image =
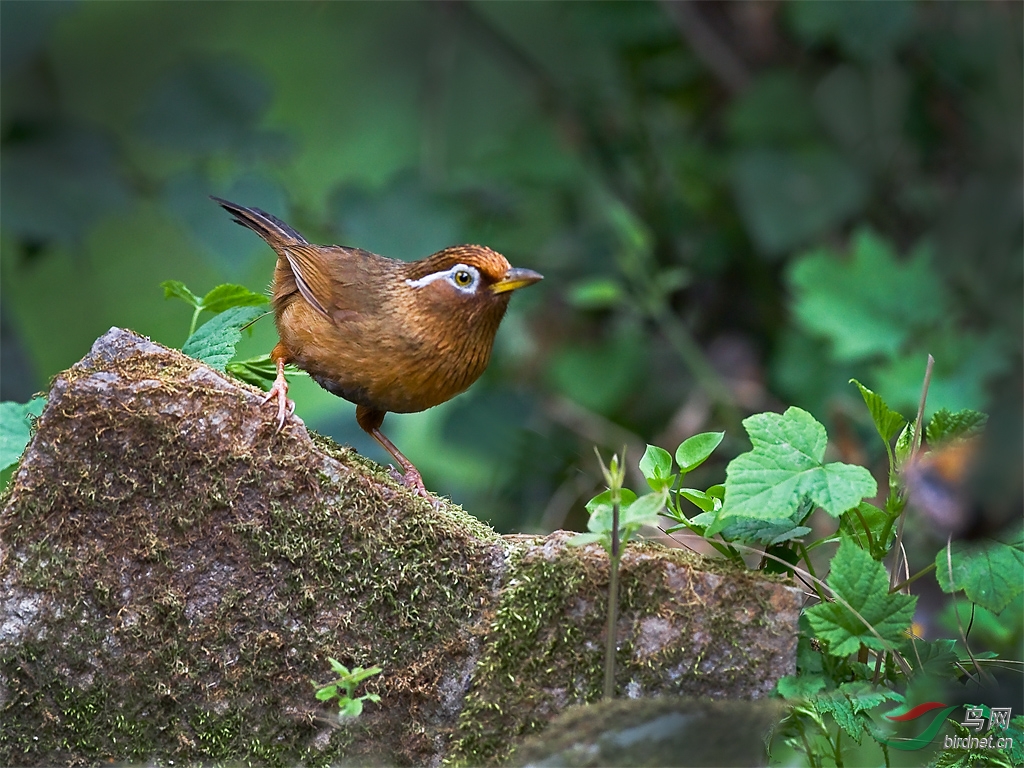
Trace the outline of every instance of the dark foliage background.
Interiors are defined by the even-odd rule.
[[[228,280],[260,290],[272,274],[272,252],[208,200],[209,193],[272,211],[317,242],[339,242],[413,260],[454,242],[484,242],[548,279],[514,298],[490,370],[470,392],[430,412],[388,418],[389,433],[422,470],[426,483],[504,530],[548,530],[582,523],[582,504],[600,483],[592,445],[608,451],[628,445],[634,465],[647,441],[670,449],[695,431],[726,428],[721,458],[703,470],[708,483],[721,481],[725,461],[748,446],[738,420],[750,413],[797,403],[825,422],[843,459],[883,467],[859,394],[846,381],[853,375],[912,417],[928,352],[939,361],[928,407],[993,409],[1008,433],[1004,469],[1019,482],[1022,291],[1022,17],[1018,3],[339,3],[46,3],[5,1],[1,6],[2,400],[26,400],[113,324],[180,347],[188,328],[189,310],[162,297],[161,280],[180,279],[200,294]],[[382,461],[386,456],[356,428],[352,406],[298,379],[292,393],[307,424]],[[269,351],[276,335],[265,319],[240,349],[243,357]]]

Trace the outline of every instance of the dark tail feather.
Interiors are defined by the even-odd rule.
[[[235,217],[235,222],[252,230],[273,246],[275,242],[281,241],[304,244],[308,242],[304,237],[288,225],[274,216],[259,209],[241,206],[215,196],[210,197]]]

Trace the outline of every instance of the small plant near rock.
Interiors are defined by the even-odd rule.
[[[315,695],[317,700],[328,702],[337,698],[339,720],[358,717],[362,712],[365,701],[377,703],[381,700],[377,694],[371,693],[356,697],[356,690],[363,681],[374,675],[381,673],[382,669],[376,666],[368,668],[356,667],[351,670],[334,658],[328,658],[333,671],[339,676],[333,681],[321,686],[314,684],[317,689]]]
[[[619,545],[635,537],[642,525],[657,525],[661,515],[677,523],[664,529],[669,535],[685,532],[716,549],[723,557],[745,568],[744,555],[759,555],[758,569],[788,575],[805,584],[810,600],[802,615],[796,675],[784,677],[777,684],[776,695],[784,699],[789,709],[775,735],[814,766],[843,764],[854,756],[890,766],[890,750],[924,749],[945,720],[917,738],[895,738],[891,725],[915,713],[914,704],[944,682],[983,682],[991,677],[984,665],[994,663],[996,654],[972,652],[961,624],[959,639],[922,640],[911,629],[917,600],[908,587],[933,572],[942,591],[962,596],[976,609],[998,614],[1019,603],[1024,587],[1024,532],[1017,524],[994,539],[957,543],[955,529],[941,530],[946,541],[929,564],[912,573],[902,544],[905,513],[916,475],[947,452],[967,453],[987,420],[981,412],[939,410],[927,421],[923,414],[929,377],[926,373],[920,408],[913,422],[890,408],[881,397],[854,380],[889,459],[888,485],[882,507],[866,501],[878,493],[877,483],[865,467],[825,460],[826,428],[804,410],[793,406],[782,413],[759,413],[742,420],[753,447],[727,464],[725,483],[702,490],[682,486],[685,475],[707,460],[725,433],[704,433],[688,439],[676,450],[676,473],[669,452],[650,445],[638,465],[653,492],[639,497],[621,484],[625,473],[615,457],[604,473],[610,488],[589,502],[589,532],[576,536],[571,543],[601,542],[612,558],[605,696],[614,673],[614,624]],[[807,520],[819,508],[838,521],[836,532],[816,538]],[[1013,746],[990,750],[986,757],[994,765],[1022,764],[1024,750]],[[825,545],[838,545],[825,578],[817,576],[810,553]],[[1010,745],[1024,744],[1024,717],[1015,717],[998,734]],[[946,751],[932,765],[968,765]]]
[[[614,698],[614,687],[619,564],[621,559],[621,547],[636,537],[642,526],[658,526],[661,513],[668,507],[672,514],[677,512],[678,502],[670,497],[677,481],[705,461],[721,441],[725,433],[703,433],[689,438],[680,445],[676,454],[679,472],[672,474],[672,457],[663,449],[649,444],[639,466],[653,492],[640,497],[624,486],[625,468],[615,454],[607,467],[598,457],[608,489],[592,499],[586,506],[589,513],[588,532],[579,534],[570,539],[569,544],[576,546],[600,542],[608,553],[610,560],[610,573],[606,638],[603,698]],[[705,501],[713,508],[717,500],[707,492],[685,488],[677,492]],[[716,503],[721,506],[720,497]]]

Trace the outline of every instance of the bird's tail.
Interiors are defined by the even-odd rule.
[[[278,244],[282,245],[293,244],[307,244],[305,238],[287,224],[270,214],[256,208],[248,208],[211,195],[211,198],[234,216],[235,222],[252,230],[273,247]]]

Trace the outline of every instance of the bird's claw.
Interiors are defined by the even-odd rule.
[[[410,489],[417,495],[432,502],[437,506],[437,501],[424,486],[422,479],[418,471],[414,468],[408,469],[403,473],[399,471],[393,466],[389,466],[389,473],[392,479]]]
[[[261,403],[261,407],[276,397],[278,415],[276,432],[280,432],[283,428],[286,417],[295,412],[295,402],[287,398],[287,385],[281,386],[281,382],[275,382],[274,386],[270,389]]]

